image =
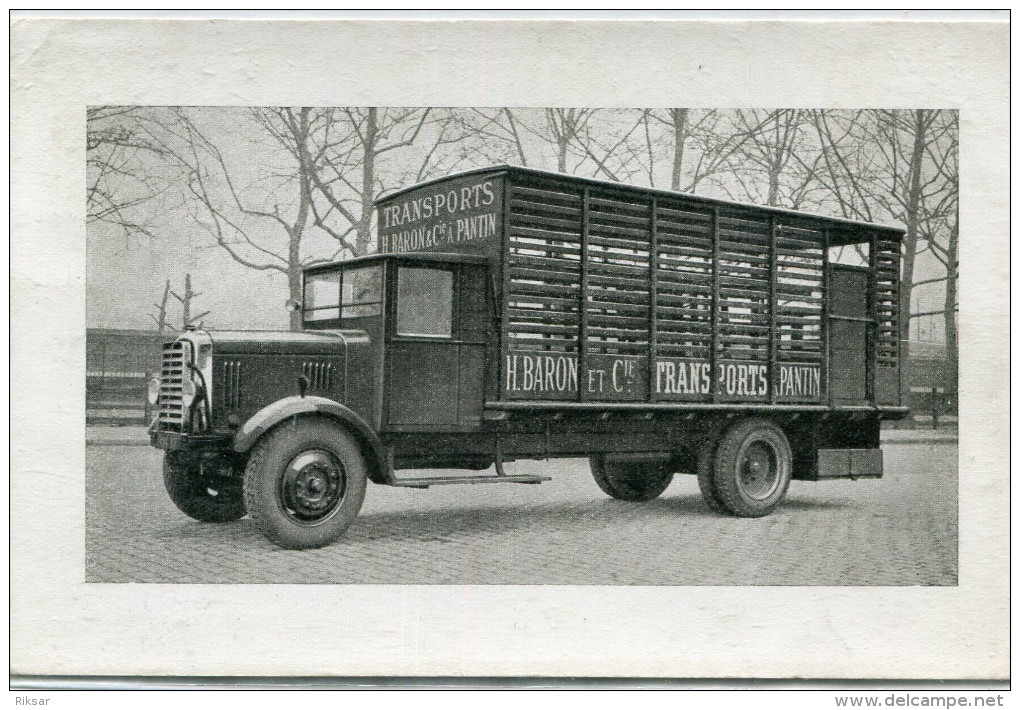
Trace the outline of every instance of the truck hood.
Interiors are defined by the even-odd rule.
[[[368,344],[369,340],[367,333],[357,330],[339,331],[209,331],[207,334],[212,341],[213,351],[216,355],[227,354],[243,354],[306,355],[337,354],[337,350],[346,351],[347,346],[361,343]]]

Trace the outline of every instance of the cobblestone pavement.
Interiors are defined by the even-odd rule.
[[[189,519],[172,505],[162,487],[159,451],[139,446],[89,446],[86,451],[86,580],[93,582],[485,584],[786,585],[955,585],[957,581],[957,448],[954,442],[885,444],[886,477],[876,481],[792,482],[787,500],[773,515],[760,519],[740,519],[712,514],[700,499],[694,477],[678,476],[660,499],[642,504],[610,500],[595,486],[585,460],[508,463],[507,472],[543,473],[554,479],[537,487],[512,484],[437,487],[429,490],[395,489],[370,484],[361,515],[343,538],[325,549],[302,551],[279,550],[260,535],[247,518],[230,524],[203,524]]]

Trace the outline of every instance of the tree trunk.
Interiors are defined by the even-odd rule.
[[[287,229],[288,235],[288,259],[287,270],[289,297],[300,303],[302,302],[301,284],[302,270],[300,249],[304,231],[311,212],[312,168],[309,159],[307,148],[310,108],[304,107],[300,109],[298,128],[295,138],[298,145],[299,165],[299,203],[297,215],[293,226]],[[300,311],[289,311],[289,330],[296,331],[301,329],[302,319]]]
[[[776,114],[775,123],[772,158],[769,164],[767,205],[773,207],[778,206],[780,190],[780,177],[784,166],[786,147],[786,138],[781,135],[782,122],[785,117],[789,121],[793,119],[786,113],[781,111]]]
[[[909,343],[911,319],[913,277],[920,213],[921,189],[921,172],[925,146],[926,132],[926,110],[920,109],[912,112],[913,124],[913,143],[910,163],[908,167],[908,180],[909,184],[904,216],[906,224],[906,232],[903,243],[903,265],[900,288],[901,347],[901,355],[904,365],[909,366]],[[903,377],[903,383],[909,383],[909,377]]]
[[[171,290],[170,279],[167,279],[161,301],[158,305],[158,317],[156,320],[158,328],[157,331],[159,334],[163,334],[166,328],[167,322],[167,310],[168,300]]]
[[[357,226],[356,247],[358,256],[368,253],[371,242],[371,224],[373,211],[374,197],[375,168],[376,146],[378,139],[377,108],[373,107],[368,109],[368,114],[364,130],[364,158],[362,170],[361,205],[361,217]]]
[[[191,302],[194,296],[192,289],[190,272],[185,276],[185,286],[184,295],[181,300],[182,306],[182,324],[185,329],[191,324]]]
[[[956,316],[958,244],[959,218],[957,214],[949,239],[947,259],[947,277],[945,290],[944,317],[946,356],[945,354],[945,388],[947,393],[951,393],[955,401],[958,385],[958,341]]]
[[[677,191],[681,189],[684,152],[687,134],[687,125],[689,109],[671,109],[673,128],[674,126],[674,152],[671,185],[672,190]]]
[[[302,303],[301,282],[302,270],[300,265],[292,265],[288,270],[288,286],[290,298],[299,303]],[[294,310],[288,312],[289,318],[289,331],[297,331],[301,330],[302,322],[302,313],[298,310]]]

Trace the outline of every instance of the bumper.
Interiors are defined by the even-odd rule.
[[[232,450],[233,434],[229,433],[214,433],[198,435],[152,430],[150,434],[151,446],[168,451],[201,450]]]
[[[861,478],[882,478],[884,470],[883,451],[879,448],[873,449],[819,449],[817,453],[817,479],[844,478],[856,479]]]

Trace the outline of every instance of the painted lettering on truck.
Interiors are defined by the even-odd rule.
[[[499,228],[497,194],[493,181],[486,180],[452,189],[443,188],[434,193],[409,197],[379,208],[380,251],[386,253],[405,253],[446,247],[463,243],[489,239],[497,234]]]
[[[614,398],[622,394],[642,394],[640,388],[647,376],[647,359],[635,356],[589,356],[589,365],[580,373],[577,354],[567,353],[561,354],[516,352],[507,355],[504,370],[504,388],[510,395],[534,394],[554,399],[561,395],[577,394],[579,385],[585,393],[597,399],[601,397]],[[709,395],[711,391],[711,365],[709,361],[656,358],[653,383],[654,393],[664,400],[674,396]],[[769,378],[767,364],[724,362],[718,363],[716,380],[719,393],[729,398],[767,399]],[[819,366],[787,363],[779,363],[774,387],[776,396],[781,398],[816,399],[821,396],[821,374]]]

